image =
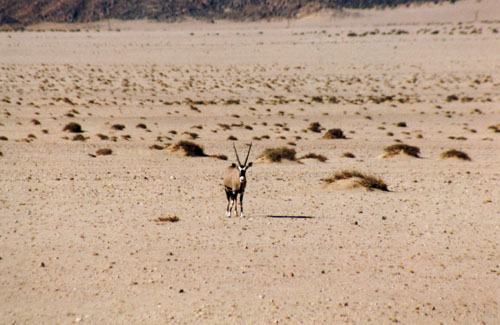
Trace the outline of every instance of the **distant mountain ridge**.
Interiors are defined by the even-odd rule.
[[[7,25],[19,27],[42,22],[57,22],[64,23],[97,21],[110,18],[123,20],[142,19],[151,19],[161,21],[174,21],[189,17],[212,20],[213,19],[251,20],[267,19],[275,17],[292,18],[301,13],[311,13],[326,8],[365,8],[395,6],[416,3],[449,1],[454,3],[454,0],[287,0],[163,0],[0,0],[0,25]]]

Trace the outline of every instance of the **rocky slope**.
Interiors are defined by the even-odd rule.
[[[276,17],[290,18],[302,13],[309,13],[325,8],[368,8],[378,6],[394,6],[412,3],[423,3],[429,0],[293,0],[289,1],[279,0],[238,0],[234,1],[226,0],[175,0],[171,1],[157,0],[21,0],[14,1],[5,0],[0,0],[0,25],[7,25],[19,27],[45,21],[54,22],[85,22],[111,18],[126,20],[133,19],[153,19],[163,21],[173,21],[188,17],[192,17],[200,19],[219,19],[252,20]]]

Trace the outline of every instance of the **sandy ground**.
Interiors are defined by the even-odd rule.
[[[159,24],[111,22],[112,32],[106,25],[37,26],[33,29],[81,29],[77,31],[33,31],[0,34],[0,176],[0,323],[183,323],[230,324],[364,323],[498,324],[500,320],[500,10],[499,1],[465,1],[453,5],[321,14],[288,22]],[[226,200],[222,185],[222,172],[234,159],[231,135],[243,156],[246,142],[254,141],[250,161],[255,161],[266,148],[285,146],[296,149],[297,158],[311,152],[326,156],[326,162],[303,158],[300,162],[257,163],[249,170],[245,204],[246,217],[224,218]],[[389,192],[326,186],[321,180],[343,170],[356,170],[380,178],[388,184]],[[207,157],[191,158],[150,146],[164,147],[187,139],[203,146],[206,153],[227,155],[228,161]],[[400,142],[420,148],[420,159],[402,155],[381,159],[385,147]],[[449,148],[468,153],[472,161],[439,158]],[[83,140],[72,140],[76,134],[62,131],[70,121],[81,124]],[[341,128],[347,139],[321,139],[327,129]],[[91,157],[101,148],[112,149],[113,155]],[[158,217],[178,216],[179,222],[157,222]],[[307,129],[312,121],[321,123],[320,134]],[[111,128],[115,124],[125,125],[123,131]],[[349,151],[355,158],[343,157]]]

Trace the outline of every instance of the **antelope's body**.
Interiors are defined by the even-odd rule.
[[[240,213],[241,217],[244,217],[243,210],[243,197],[247,182],[246,177],[246,170],[253,165],[251,162],[247,164],[248,159],[250,152],[251,144],[244,164],[241,164],[234,144],[233,145],[238,163],[238,164],[233,163],[231,166],[226,169],[223,182],[228,202],[226,212],[226,218],[231,216],[233,206],[235,206],[236,215],[238,215],[237,203],[238,195],[240,200]]]

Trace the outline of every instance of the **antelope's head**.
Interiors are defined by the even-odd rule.
[[[235,152],[238,164],[233,163],[232,166],[233,168],[237,168],[239,172],[239,178],[241,182],[245,182],[246,180],[246,170],[252,166],[252,162],[248,163],[248,159],[250,154],[251,146],[252,148],[252,143],[250,143],[250,144],[245,161],[243,164],[240,162],[238,154],[235,146],[233,142],[233,147]]]

